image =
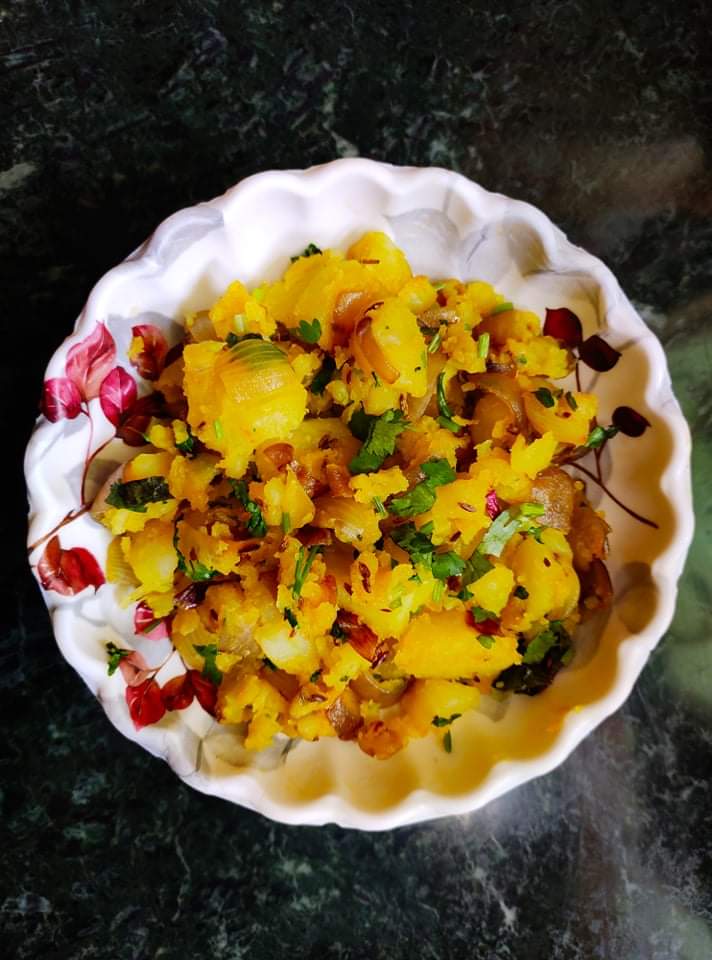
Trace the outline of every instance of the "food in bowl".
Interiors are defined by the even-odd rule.
[[[604,444],[617,430],[645,429],[621,412],[618,425],[598,426],[596,395],[559,385],[587,350],[589,363],[605,370],[617,357],[598,336],[581,343],[581,324],[565,307],[548,311],[544,327],[536,314],[515,306],[488,284],[413,275],[405,256],[385,234],[372,232],[355,241],[345,255],[310,244],[277,281],[249,290],[237,279],[209,309],[186,316],[184,341],[169,347],[160,331],[146,324],[135,328],[128,358],[155,388],[146,400],[145,447],[104,484],[91,512],[113,535],[105,568],[125,604],[136,603],[136,627],[150,636],[168,632],[186,670],[161,686],[130,650],[108,644],[109,671],[125,670],[128,708],[137,727],[198,701],[222,723],[242,725],[245,748],[261,751],[278,735],[309,740],[327,736],[354,741],[370,756],[387,759],[414,738],[435,734],[451,752],[458,719],[487,699],[542,692],[573,656],[576,625],[610,602],[612,591],[606,568],[608,522],[588,504],[584,484],[562,469],[565,463]]]

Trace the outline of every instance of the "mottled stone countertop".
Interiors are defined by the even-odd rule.
[[[712,955],[712,588],[712,507],[707,493],[712,477],[712,35],[708,3],[542,0],[532,3],[334,3],[100,2],[18,0],[0,5],[0,256],[2,264],[2,402],[6,479],[0,538],[4,548],[1,645],[0,922],[3,956],[16,958],[216,958],[334,957],[589,960],[708,960]],[[25,565],[21,456],[31,428],[44,365],[73,322],[93,282],[139,243],[164,216],[261,169],[304,166],[356,153],[397,163],[444,165],[544,209],[574,240],[605,260],[664,345],[677,393],[693,431],[697,532],[682,584],[676,616],[625,706],[589,737],[563,766],[472,815],[372,836],[338,828],[287,828],[187,789],[168,768],[117,734],[55,646],[39,592]]]

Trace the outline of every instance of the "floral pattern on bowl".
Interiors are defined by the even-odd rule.
[[[688,430],[671,390],[662,350],[602,263],[575,246],[535,207],[488,192],[456,174],[441,169],[396,168],[366,160],[343,160],[305,171],[263,173],[242,182],[218,199],[174,214],[136,252],[102,278],[92,292],[73,333],[50,360],[43,392],[43,412],[28,447],[25,464],[30,503],[30,560],[50,610],[58,644],[120,731],[169,763],[187,783],[282,821],[379,829],[473,809],[561,762],[583,737],[623,702],[673,614],[676,585],[692,533]],[[512,300],[544,315],[546,308],[567,307],[582,319],[585,337],[601,338],[623,357],[604,377],[587,368],[583,387],[598,392],[604,423],[621,407],[634,408],[651,428],[635,439],[624,435],[574,466],[593,483],[588,492],[612,524],[610,568],[617,598],[611,611],[580,630],[574,663],[538,698],[519,697],[462,721],[453,753],[445,754],[433,738],[414,742],[389,761],[372,760],[348,742],[293,743],[283,740],[254,757],[241,747],[237,731],[213,722],[210,685],[186,672],[162,624],[146,624],[146,610],[122,609],[104,574],[109,533],[90,518],[89,504],[110,472],[135,453],[155,403],[150,387],[180,335],[182,315],[209,304],[236,276],[251,284],[277,277],[293,252],[310,242],[342,248],[367,229],[383,229],[403,248],[415,272],[489,281]],[[128,648],[132,654],[117,656],[107,672],[107,650]],[[140,356],[128,350],[138,331],[145,345]]]

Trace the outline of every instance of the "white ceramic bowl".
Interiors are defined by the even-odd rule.
[[[345,159],[304,171],[267,172],[245,180],[217,199],[181,211],[168,218],[140,248],[96,283],[71,335],[51,358],[46,377],[64,377],[69,350],[94,333],[95,349],[84,355],[85,413],[53,422],[40,417],[25,455],[30,507],[29,543],[33,545],[69,516],[57,533],[61,549],[84,548],[104,567],[109,534],[86,513],[71,519],[81,506],[80,486],[86,454],[114,436],[96,396],[96,384],[113,362],[135,375],[126,357],[133,323],[154,322],[175,340],[184,313],[207,306],[235,277],[252,284],[279,276],[291,255],[310,242],[343,249],[366,229],[384,229],[405,251],[415,273],[490,281],[512,301],[543,314],[546,307],[568,306],[582,318],[585,335],[600,331],[624,356],[606,375],[584,374],[584,388],[593,387],[600,397],[602,423],[620,403],[634,406],[653,425],[639,440],[620,436],[607,448],[603,463],[608,490],[660,525],[657,530],[638,522],[593,484],[588,491],[612,523],[610,569],[617,596],[610,614],[583,631],[574,661],[543,694],[533,698],[513,696],[504,710],[470,715],[458,722],[452,754],[446,754],[434,737],[414,742],[387,762],[370,759],[353,744],[330,739],[300,744],[285,755],[279,745],[250,760],[239,747],[232,731],[218,725],[196,704],[137,732],[128,715],[122,675],[107,676],[105,642],[137,646],[154,666],[165,654],[169,644],[134,637],[130,612],[120,609],[112,586],[88,587],[73,595],[44,590],[60,650],[98,698],[111,721],[125,735],[164,760],[191,786],[288,823],[340,825],[375,830],[472,810],[562,762],[581,739],[622,704],[673,614],[677,584],[692,533],[688,429],[672,392],[662,347],[634,310],[605,265],[573,244],[535,207],[487,191],[455,173],[435,168],[400,168],[361,159]],[[114,440],[95,459],[86,481],[87,499],[117,462],[137,452]],[[91,561],[83,552],[68,553],[64,578],[91,574]],[[114,361],[97,337],[97,324],[104,324],[117,346]],[[29,551],[34,573],[48,541]],[[178,672],[170,661],[158,680]]]

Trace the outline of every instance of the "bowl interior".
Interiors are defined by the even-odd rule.
[[[583,387],[599,394],[601,423],[608,423],[614,407],[627,403],[653,424],[639,440],[618,436],[602,457],[602,477],[609,492],[658,525],[656,529],[633,518],[594,483],[587,490],[612,525],[610,570],[617,595],[611,611],[581,629],[576,658],[547,691],[535,698],[515,697],[457,721],[450,755],[432,738],[416,741],[386,763],[368,758],[352,743],[324,740],[285,751],[283,742],[256,758],[248,758],[230,729],[216,725],[196,704],[136,733],[128,716],[121,677],[107,677],[105,643],[136,644],[153,664],[161,661],[168,647],[132,636],[131,612],[119,608],[111,585],[70,598],[47,593],[59,646],[102,703],[109,717],[125,734],[168,761],[190,784],[284,821],[316,823],[334,820],[345,825],[377,828],[472,809],[521,782],[558,764],[584,735],[622,702],[672,615],[675,588],[691,533],[688,432],[670,388],[662,350],[621,292],[611,273],[597,260],[570,244],[543,214],[528,205],[490,193],[447,171],[398,169],[363,161],[342,161],[306,172],[260,174],[218,199],[173,215],[138,252],[98,282],[78,323],[77,337],[86,336],[99,321],[105,323],[117,344],[117,361],[132,372],[126,356],[133,324],[157,323],[175,342],[184,313],[207,307],[234,278],[252,284],[279,276],[293,255],[311,242],[344,250],[364,230],[383,229],[403,248],[415,273],[490,281],[513,302],[543,315],[547,307],[568,306],[582,319],[586,336],[599,331],[624,355],[614,370],[602,375],[584,368]],[[84,419],[38,424],[26,461],[31,506],[30,543],[77,507],[86,448],[111,439],[113,429],[92,400],[93,438]],[[61,530],[62,547],[86,546],[103,566],[110,535],[85,514]],[[115,440],[96,459],[88,484],[95,489],[116,464],[137,452]],[[70,341],[53,356],[47,376],[61,375]],[[180,671],[169,663],[160,680]]]

